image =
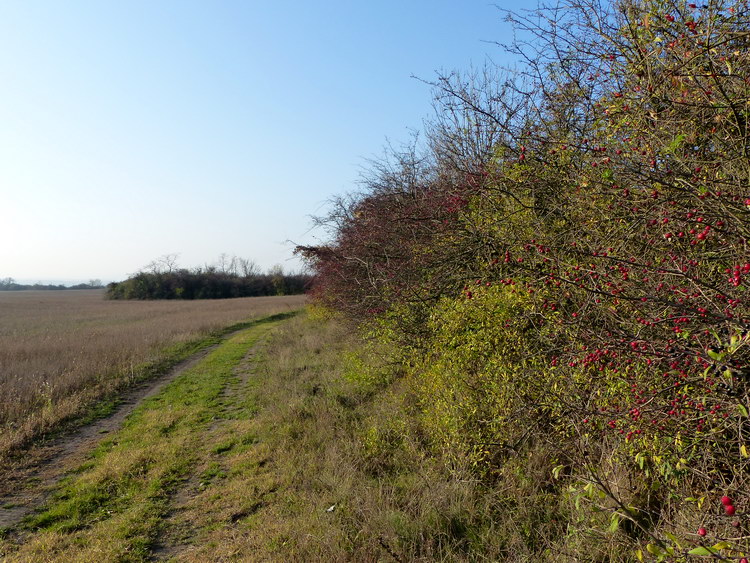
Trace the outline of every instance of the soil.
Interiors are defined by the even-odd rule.
[[[202,359],[214,347],[209,347],[180,363],[164,374],[141,384],[126,392],[121,398],[121,402],[113,413],[84,426],[70,433],[45,442],[37,443],[16,457],[5,461],[0,474],[0,530],[14,527],[26,516],[43,505],[58,481],[81,465],[106,435],[119,429],[126,418],[141,401],[159,393],[166,385]]]

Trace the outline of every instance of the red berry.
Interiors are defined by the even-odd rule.
[[[748,563],[748,559],[743,557],[743,558],[740,559],[739,563]]]
[[[732,502],[731,498],[725,495],[721,499],[721,503],[725,506],[731,505],[732,503]]]
[[[705,528],[703,527],[701,527],[697,530],[697,534],[702,537],[706,536],[707,532]]]
[[[735,508],[733,505],[729,504],[730,505],[725,505],[725,510],[727,514],[727,515],[732,516],[735,514]]]

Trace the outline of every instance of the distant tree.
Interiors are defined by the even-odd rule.
[[[149,263],[144,269],[145,270],[155,274],[164,273],[172,273],[177,267],[177,261],[179,257],[179,253],[169,253],[171,254],[166,254]]]
[[[234,258],[225,253],[221,253],[218,259],[217,264],[218,269],[222,273],[231,273],[235,260]]]
[[[278,264],[272,267],[268,272],[268,276],[270,277],[273,288],[276,295],[286,295],[285,278],[283,267]]]
[[[246,278],[255,277],[261,275],[261,271],[259,266],[252,260],[244,258],[237,258],[237,264],[239,271],[242,276]]]
[[[142,271],[119,283],[110,283],[107,287],[107,297],[111,299],[216,299],[257,296],[300,294],[306,291],[311,281],[311,275],[299,273],[285,273],[280,265],[275,266],[263,275],[254,261],[222,254],[215,265],[209,265],[192,269],[175,268],[172,255],[153,261]]]

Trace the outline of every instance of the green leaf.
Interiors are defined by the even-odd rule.
[[[639,466],[641,470],[643,470],[645,462],[645,457],[642,453],[638,453],[635,457],[636,462]]]
[[[749,416],[747,408],[743,405],[742,404],[738,404],[737,406],[739,411],[742,416],[747,417]]]
[[[609,527],[609,531],[613,533],[617,531],[619,527],[620,519],[620,515],[616,513],[613,513],[611,517],[611,521]]]
[[[669,146],[667,150],[672,153],[676,152],[680,147],[686,138],[686,134],[678,134],[672,141]]]
[[[719,552],[717,550],[710,547],[704,547],[702,546],[689,551],[688,554],[693,555],[708,556],[715,555]]]
[[[725,541],[721,541],[713,546],[712,545],[712,549],[719,550],[725,549],[731,546],[730,545],[729,543]]]
[[[676,546],[681,549],[681,546],[677,537],[673,534],[669,532],[665,532],[666,537]]]

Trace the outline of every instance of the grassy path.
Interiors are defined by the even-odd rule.
[[[374,561],[474,561],[474,547],[490,546],[495,554],[503,552],[503,536],[497,533],[486,504],[497,502],[494,491],[487,499],[477,494],[471,480],[449,472],[422,444],[407,381],[396,376],[386,350],[366,349],[350,327],[309,313],[287,320],[277,317],[266,318],[231,336],[151,398],[144,400],[128,417],[119,431],[111,433],[58,487],[46,506],[0,538],[0,561],[65,562]]]
[[[252,428],[256,406],[252,391],[253,356],[264,337],[284,319],[277,316],[261,320],[226,340],[199,362],[184,372],[157,395],[147,399],[132,412],[120,431],[104,440],[89,459],[75,473],[64,480],[44,510],[25,520],[20,529],[8,533],[0,545],[0,557],[9,561],[137,561],[168,558],[186,549],[197,527],[236,522],[252,513],[274,487],[263,480],[263,452],[256,448]],[[235,491],[224,491],[221,498],[210,498],[211,483],[226,477],[229,467],[224,461],[230,455],[247,457],[245,464],[233,459],[232,472],[255,473],[253,484],[240,487]]]

